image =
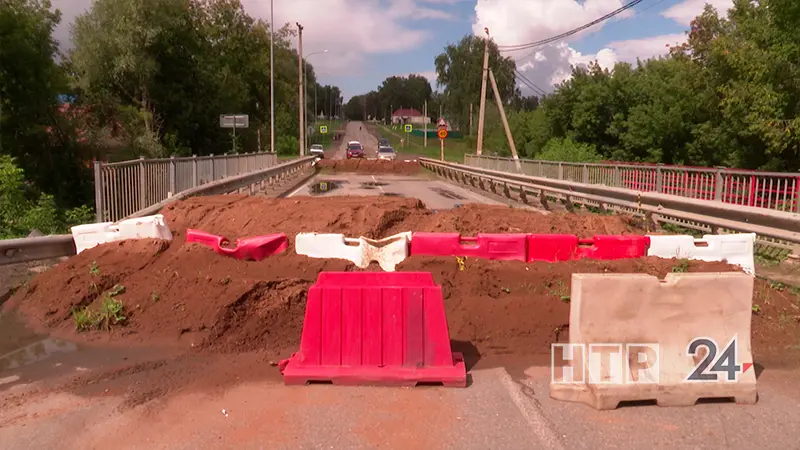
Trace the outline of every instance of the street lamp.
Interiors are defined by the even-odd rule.
[[[325,50],[308,54],[304,58],[303,76],[304,76],[303,86],[304,92],[304,99],[307,99],[307,72],[306,68],[307,64],[307,59],[314,55],[328,53],[329,50],[325,49]],[[303,111],[304,109],[304,116],[307,120],[308,116],[307,115],[307,100],[304,100]]]
[[[275,142],[274,97],[274,27],[273,0],[270,0],[270,152],[275,152]]]

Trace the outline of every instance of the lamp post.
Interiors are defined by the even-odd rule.
[[[274,27],[273,0],[270,0],[270,152],[275,152],[275,131],[274,108]]]
[[[307,72],[306,68],[307,64],[307,59],[314,55],[328,53],[329,50],[325,49],[326,50],[311,53],[305,56],[303,63],[304,63],[303,70],[304,82],[303,80],[304,87],[303,85],[304,93],[304,98],[307,98]],[[304,101],[303,109],[304,111],[304,116],[307,121],[307,101]]]

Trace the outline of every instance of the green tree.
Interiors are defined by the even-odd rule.
[[[469,122],[469,110],[470,104],[474,104],[476,110],[480,100],[480,96],[485,39],[469,35],[461,39],[460,43],[448,45],[443,52],[435,58],[435,63],[437,75],[437,85],[444,88],[443,93],[443,102],[446,115],[457,128],[466,129]],[[489,47],[489,65],[495,76],[502,101],[506,104],[519,94],[515,84],[515,73],[516,65],[513,59],[501,56],[496,44],[490,40]],[[487,99],[494,99],[489,82],[487,80]]]

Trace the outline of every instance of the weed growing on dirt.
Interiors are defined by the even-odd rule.
[[[105,294],[101,302],[99,310],[94,311],[88,306],[81,309],[73,310],[72,315],[76,326],[76,330],[80,332],[92,329],[101,329],[109,331],[113,325],[123,324],[127,319],[125,312],[125,307],[122,301],[115,297],[125,292],[125,287],[121,285],[115,285],[112,289]]]
[[[672,269],[673,274],[674,273],[684,273],[688,272],[689,266],[689,261],[685,259],[678,261],[678,263]]]
[[[151,292],[151,300],[155,303],[156,303],[160,300],[160,296],[155,292]]]
[[[92,261],[91,266],[90,264],[89,272],[91,275],[95,275],[95,276],[100,274],[100,271],[96,261]]]

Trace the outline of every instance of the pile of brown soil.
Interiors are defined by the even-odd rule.
[[[389,174],[412,175],[418,174],[424,170],[417,162],[409,161],[386,161],[359,159],[352,159],[348,160],[323,160],[318,163],[318,166],[321,170],[334,173],[353,173],[376,174]]]
[[[292,245],[294,234],[301,231],[340,232],[353,236],[383,237],[399,231],[522,232],[596,234],[634,232],[623,218],[615,216],[542,215],[525,210],[476,205],[433,214],[415,200],[398,198],[378,199],[359,197],[280,199],[234,196],[189,199],[170,206],[163,211],[176,237],[172,243],[144,240],[109,244],[90,249],[38,276],[16,293],[6,306],[16,305],[35,324],[70,339],[107,340],[129,343],[190,345],[203,352],[265,350],[272,354],[284,354],[298,348],[307,292],[320,271],[358,271],[347,261],[309,258],[295,254]],[[616,261],[581,261],[553,264],[468,260],[464,271],[460,270],[455,258],[414,257],[401,264],[398,270],[431,272],[444,293],[452,340],[472,343],[482,355],[547,354],[556,337],[555,330],[569,323],[569,279],[572,273],[647,273],[662,276],[678,265],[677,261],[654,258]],[[796,322],[779,322],[778,317],[797,317],[797,296],[758,279],[756,301],[760,309],[753,322],[755,352],[798,344],[800,335]],[[257,262],[245,262],[215,254],[208,248],[183,242],[187,226],[233,238],[285,231],[291,241],[288,252]],[[126,304],[128,323],[109,332],[98,331],[76,334],[71,309],[97,303],[98,294],[118,284],[126,288],[118,297]],[[725,263],[691,262],[680,270],[712,272],[739,270]],[[562,341],[567,338],[566,332],[557,337]]]

